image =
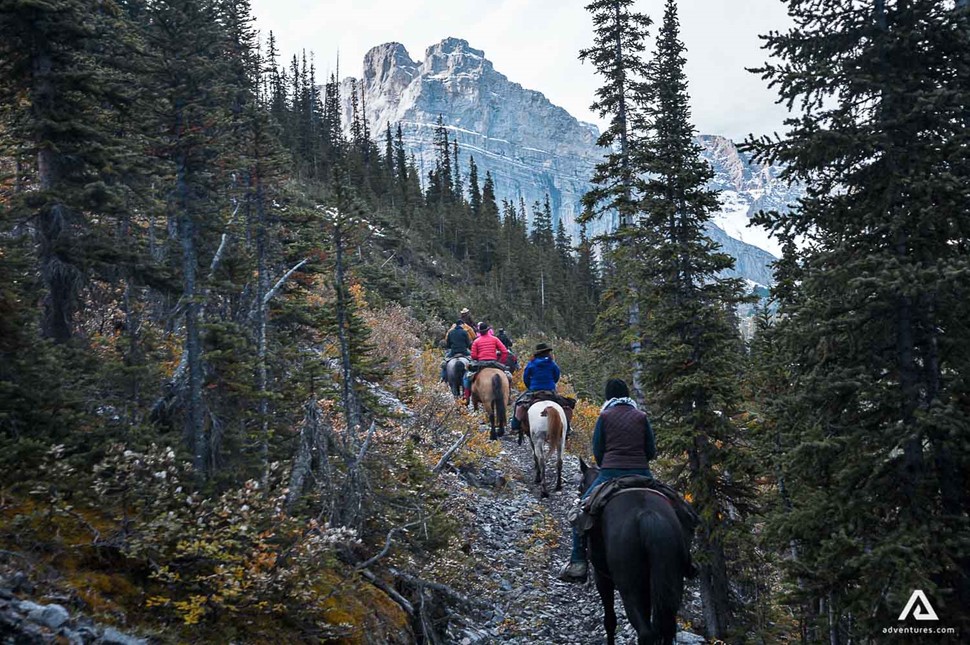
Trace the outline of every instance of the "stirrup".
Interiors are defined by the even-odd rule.
[[[586,581],[588,569],[588,563],[580,561],[578,562],[570,562],[561,568],[557,576],[558,579],[566,582],[577,583],[581,583]]]

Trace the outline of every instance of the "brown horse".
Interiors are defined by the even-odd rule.
[[[494,368],[483,368],[474,380],[471,390],[471,400],[476,411],[481,403],[488,415],[490,428],[490,439],[494,440],[505,433],[505,416],[510,394],[508,380],[504,372]]]

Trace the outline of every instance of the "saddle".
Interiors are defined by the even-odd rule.
[[[577,402],[575,398],[562,396],[551,390],[536,390],[534,391],[528,391],[522,394],[516,401],[515,405],[521,405],[530,406],[535,403],[545,401],[551,401],[559,404],[565,407],[574,408]]]
[[[472,361],[466,363],[466,368],[470,376],[470,383],[474,383],[483,369],[488,368],[494,368],[503,372],[506,376],[510,389],[512,386],[512,376],[507,366],[497,360],[489,361]]]
[[[680,496],[672,487],[651,477],[639,475],[628,475],[607,481],[597,486],[587,498],[574,508],[575,519],[570,518],[579,531],[584,532],[591,529],[609,501],[618,494],[635,491],[649,491],[664,497],[674,510],[686,535],[692,535],[700,519],[693,507]]]

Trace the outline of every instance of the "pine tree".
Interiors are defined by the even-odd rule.
[[[440,205],[452,203],[454,199],[452,163],[451,158],[451,149],[448,132],[444,125],[442,116],[439,115],[435,126],[433,144],[435,155],[435,168],[430,172],[428,177],[429,181],[426,198],[429,204],[436,204]],[[443,218],[439,227],[439,233],[443,235],[444,231]]]
[[[44,292],[41,334],[62,344],[75,334],[75,315],[81,305],[80,294],[97,255],[115,254],[109,243],[97,250],[103,237],[95,232],[95,221],[106,225],[125,208],[120,198],[125,189],[119,176],[130,153],[118,133],[128,126],[119,122],[119,108],[134,101],[133,82],[116,47],[128,45],[120,16],[112,12],[97,12],[81,0],[59,0],[44,3],[0,2],[0,131],[4,154],[17,159],[35,190],[19,192],[12,203],[12,216],[36,223],[38,271],[43,280]]]
[[[397,177],[403,188],[407,186],[407,178],[408,174],[407,169],[408,165],[406,159],[406,153],[403,141],[403,135],[401,125],[399,122],[396,128],[394,150],[394,157]]]
[[[180,241],[185,325],[184,354],[187,377],[185,396],[185,440],[193,454],[193,464],[197,477],[205,478],[208,459],[209,439],[204,421],[202,335],[202,288],[199,275],[201,247],[217,225],[212,215],[218,211],[217,196],[218,189],[211,164],[225,152],[216,143],[228,124],[224,60],[217,54],[223,42],[217,19],[215,3],[174,0],[170,2],[150,5],[148,12],[152,27],[147,34],[148,41],[158,54],[159,66],[153,75],[154,91],[161,104],[157,111],[163,135],[157,149],[160,159],[170,166],[174,179],[168,207]]]
[[[477,167],[473,157],[469,157],[469,206],[472,217],[478,219],[482,212],[483,197],[479,181]],[[492,184],[491,189],[492,193],[491,198],[494,205],[494,187]],[[486,179],[490,182],[490,174]],[[497,207],[495,211],[497,221]]]
[[[635,187],[638,173],[631,159],[632,150],[636,142],[635,121],[639,98],[636,90],[647,70],[642,56],[645,49],[644,38],[652,22],[646,15],[632,11],[633,0],[596,0],[585,7],[592,15],[596,35],[594,46],[580,51],[580,60],[592,62],[598,74],[604,77],[605,84],[597,90],[597,99],[590,108],[609,120],[609,125],[597,141],[598,145],[610,151],[598,166],[592,180],[596,187],[585,196],[583,201],[588,210],[587,217],[599,216],[608,211],[614,211],[618,214],[620,227],[634,224],[636,212]]]
[[[551,206],[548,194],[546,194],[544,198],[543,202],[536,201],[533,206],[533,222],[530,234],[530,241],[535,245],[545,251],[551,251],[554,247],[554,241]]]
[[[633,152],[640,134],[637,130],[638,114],[642,97],[638,89],[647,70],[643,57],[645,35],[651,21],[646,15],[633,11],[634,0],[596,0],[585,7],[592,13],[595,33],[594,46],[580,51],[580,60],[590,60],[604,80],[604,85],[597,90],[597,98],[591,107],[602,117],[609,119],[609,125],[596,142],[608,152],[597,166],[591,182],[596,186],[583,197],[584,213],[581,219],[585,222],[608,215],[615,219],[610,226],[616,240],[627,246],[631,228],[637,226],[637,185],[643,169],[636,167]],[[612,276],[625,286],[613,289],[617,297],[614,308],[626,310],[626,322],[622,337],[632,356],[632,393],[635,398],[642,398],[642,385],[640,375],[640,358],[642,338],[639,307],[635,294],[635,278],[625,274]]]
[[[795,27],[788,33],[770,33],[764,44],[777,60],[757,71],[779,91],[780,100],[798,109],[782,139],[747,141],[757,160],[781,162],[786,179],[805,183],[808,193],[794,211],[762,213],[760,222],[787,236],[805,239],[796,257],[793,245],[787,246],[778,331],[792,379],[773,422],[779,425],[785,450],[781,467],[793,510],[773,518],[773,530],[798,547],[790,575],[800,581],[800,598],[819,609],[816,623],[805,626],[835,643],[877,638],[883,626],[894,622],[914,589],[924,589],[934,607],[947,606],[947,620],[967,628],[969,600],[967,535],[969,452],[964,438],[970,428],[965,377],[970,349],[967,281],[956,277],[970,269],[970,242],[964,222],[970,209],[967,108],[970,103],[970,27],[966,11],[929,0],[815,3],[795,0],[788,5]]]
[[[708,638],[723,638],[729,635],[733,613],[729,553],[731,541],[748,532],[739,521],[750,504],[750,458],[731,418],[741,409],[737,369],[741,359],[738,330],[732,313],[742,299],[740,281],[718,277],[735,262],[706,236],[705,226],[718,207],[717,195],[705,187],[714,174],[694,142],[684,70],[685,61],[675,0],[669,0],[643,90],[649,102],[643,115],[646,135],[636,152],[638,164],[650,175],[643,185],[643,218],[634,252],[641,270],[646,308],[651,313],[643,325],[650,343],[643,356],[651,406],[664,421],[658,428],[658,445],[670,455],[687,454],[686,487],[702,520],[698,533],[701,596],[704,604],[705,627]]]
[[[559,254],[561,262],[568,268],[571,260],[572,246],[572,241],[566,230],[563,220],[560,218],[557,223],[556,227],[555,244],[556,249]]]
[[[323,154],[328,168],[321,173],[324,177],[341,158],[344,144],[341,113],[342,109],[339,84],[336,74],[332,74],[325,87],[322,111],[322,124]]]

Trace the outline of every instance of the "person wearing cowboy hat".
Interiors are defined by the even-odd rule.
[[[478,336],[475,330],[476,325],[473,322],[468,308],[464,308],[460,311],[459,320],[448,329],[445,335],[445,346],[447,347],[449,343],[448,337],[451,332],[458,328],[463,329],[468,337],[468,342],[469,348]]]
[[[550,398],[562,404],[567,417],[567,421],[571,418],[572,408],[563,398],[556,395],[556,387],[561,375],[561,371],[554,358],[553,347],[543,342],[536,345],[532,358],[527,365],[523,373],[523,380],[528,390],[518,397],[514,405],[514,413],[509,426],[513,430],[518,430],[527,418],[528,408],[537,392],[547,392],[552,395]]]

